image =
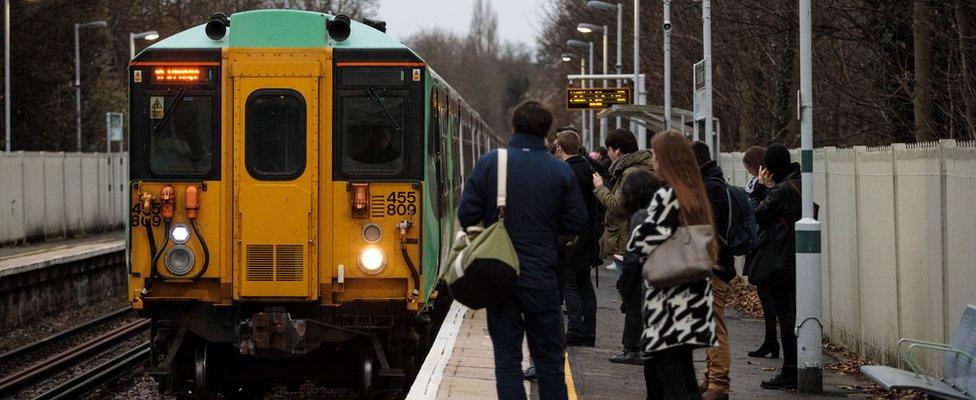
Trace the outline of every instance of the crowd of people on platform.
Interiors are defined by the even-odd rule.
[[[551,141],[552,114],[539,102],[527,101],[515,108],[512,119],[513,136],[508,143],[506,227],[519,258],[520,272],[516,282],[517,296],[487,309],[488,327],[493,346],[498,397],[502,399],[526,399],[523,378],[537,379],[541,399],[567,399],[564,365],[565,346],[595,346],[597,334],[597,300],[591,278],[594,267],[616,270],[620,310],[625,314],[621,353],[609,358],[610,363],[642,365],[648,399],[727,399],[731,388],[729,343],[724,313],[736,273],[733,255],[745,254],[745,274],[757,287],[766,323],[765,340],[750,357],[784,357],[779,373],[761,385],[769,389],[788,389],[796,387],[795,284],[794,224],[800,217],[800,170],[783,144],[748,148],[742,161],[752,178],[743,189],[732,187],[705,143],[688,139],[679,131],[667,130],[651,135],[649,150],[641,150],[635,135],[625,128],[608,133],[603,147],[589,154],[573,127],[559,127]],[[710,225],[716,234],[708,253],[712,264],[710,276],[685,283],[656,287],[644,278],[649,256],[681,227]],[[488,222],[487,211],[494,208],[497,173],[497,151],[482,156],[466,182],[458,211],[462,228]],[[751,227],[756,237],[745,253],[730,241],[733,230],[739,230]],[[693,365],[692,350],[705,347],[706,361],[701,380]],[[523,337],[527,342],[533,364],[528,371],[521,370]],[[742,192],[747,213],[739,212],[737,190]]]

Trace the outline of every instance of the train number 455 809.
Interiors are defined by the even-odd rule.
[[[402,192],[391,192],[386,199],[386,215],[412,215],[416,214],[416,202],[417,198],[416,193],[410,191],[406,192],[400,191]]]

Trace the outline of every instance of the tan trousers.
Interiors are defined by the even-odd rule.
[[[713,297],[713,310],[718,346],[706,348],[706,364],[702,386],[703,390],[714,391],[722,393],[728,393],[730,388],[730,374],[731,361],[727,330],[724,318],[724,311],[726,302],[730,289],[730,285],[714,275],[710,277]]]

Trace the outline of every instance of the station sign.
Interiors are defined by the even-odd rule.
[[[581,110],[604,109],[608,108],[614,105],[627,105],[632,103],[631,98],[631,88],[568,88],[567,91],[566,103],[569,110]]]

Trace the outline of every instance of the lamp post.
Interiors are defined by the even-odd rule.
[[[593,74],[593,41],[583,41],[570,39],[565,43],[569,46],[575,47],[588,48],[588,71],[586,71],[589,75]],[[589,127],[584,138],[584,142],[591,146],[594,129],[593,110],[586,110],[587,117],[586,120]],[[584,81],[584,87],[593,87],[593,83],[592,79]]]
[[[622,54],[623,18],[623,6],[608,3],[596,0],[591,0],[587,2],[587,6],[591,8],[605,11],[616,12],[617,16],[616,57],[615,69],[617,74],[622,74]],[[621,117],[616,117],[616,128],[621,128]],[[621,87],[621,81],[617,78],[616,82],[617,88]]]
[[[155,40],[159,38],[159,33],[153,30],[139,33],[130,33],[129,36],[130,56],[130,60],[134,58],[136,53],[135,50],[135,40],[139,39],[143,39],[149,41]]]
[[[578,31],[585,34],[597,32],[603,34],[602,63],[602,72],[605,76],[607,73],[607,60],[608,56],[607,52],[608,48],[608,30],[606,26],[602,26],[585,23],[580,23],[577,27]],[[600,131],[599,142],[601,143],[605,142],[607,131],[607,121],[604,119],[600,121]],[[603,78],[603,87],[607,88],[607,80]]]
[[[671,76],[670,53],[671,51],[670,34],[672,27],[670,16],[670,0],[663,0],[663,32],[664,36],[663,40],[664,60],[664,109],[665,129],[670,129],[672,123],[671,114]]]
[[[81,124],[81,93],[80,72],[81,68],[80,61],[80,44],[79,37],[80,29],[85,28],[103,28],[108,26],[105,21],[95,21],[87,23],[74,25],[75,56],[76,66],[75,82],[76,92],[76,151],[81,152],[82,129]]]
[[[580,131],[579,133],[583,136],[585,136],[586,123],[585,121],[586,115],[586,111],[580,111]],[[569,53],[562,53],[561,58],[562,62],[571,62],[573,59],[573,55]],[[583,58],[580,58],[580,73],[585,75],[585,62]]]
[[[718,151],[715,147],[716,139],[713,126],[712,89],[712,71],[711,48],[712,37],[711,32],[710,0],[701,0],[702,6],[703,40],[705,97],[704,95],[704,129],[703,136],[704,140],[708,145],[712,158],[716,159]]]
[[[4,9],[5,16],[4,17],[4,37],[5,41],[4,48],[4,79],[5,121],[5,150],[8,154],[11,150],[11,110],[10,99],[11,95],[10,84],[10,36],[11,32],[10,25],[10,0],[5,0]]]

